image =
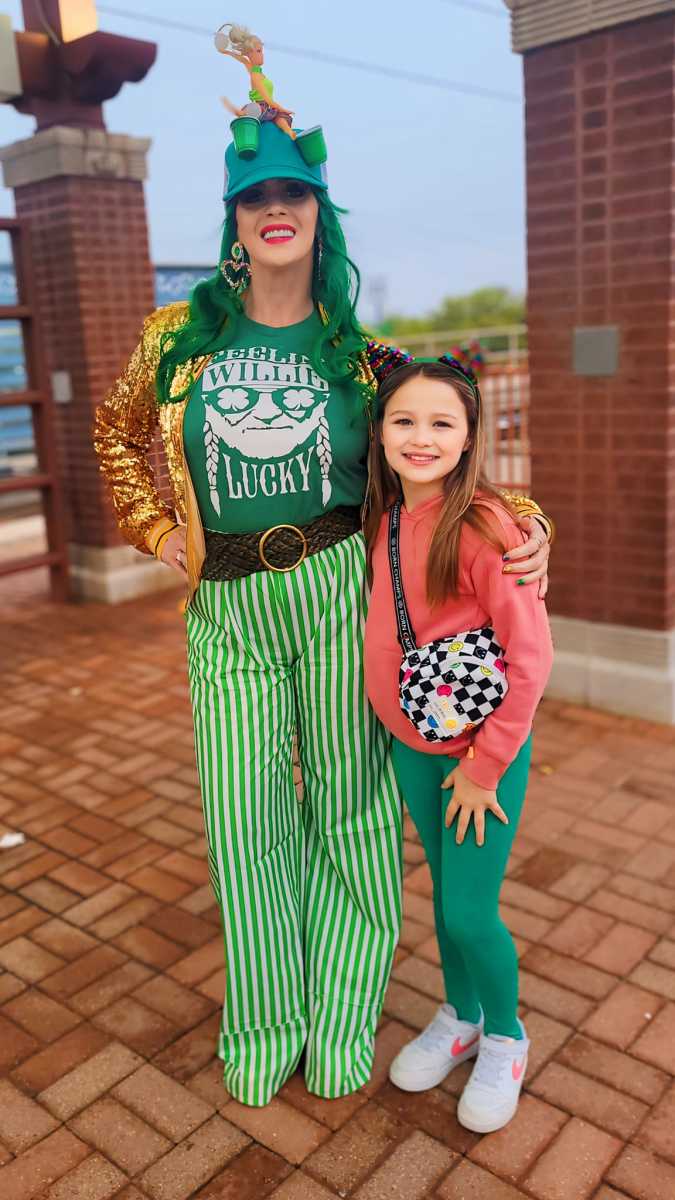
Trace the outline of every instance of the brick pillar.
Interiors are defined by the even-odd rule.
[[[14,189],[17,216],[31,223],[37,293],[49,372],[66,372],[70,379],[71,401],[56,406],[59,458],[63,480],[74,591],[82,597],[114,602],[172,583],[163,567],[123,543],[116,526],[108,493],[92,449],[93,412],[136,344],[143,319],[154,308],[154,276],[149,254],[144,188],[149,140],[97,131],[57,126],[1,149],[5,185]]]
[[[550,691],[575,701],[670,722],[675,720],[675,562],[673,535],[675,480],[673,400],[668,388],[675,366],[673,319],[675,180],[672,169],[672,140],[675,133],[675,12],[630,21],[630,0],[612,0],[557,12],[532,0],[513,0],[514,46],[524,52],[527,160],[528,317],[532,400],[531,427],[533,494],[559,524],[550,601],[557,653]],[[650,7],[649,0],[635,0],[636,13]]]

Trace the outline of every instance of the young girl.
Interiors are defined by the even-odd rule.
[[[458,1105],[458,1119],[466,1128],[483,1133],[501,1128],[515,1115],[526,1066],[529,1041],[517,1015],[518,971],[514,942],[498,914],[499,893],[525,795],[529,767],[532,718],[551,669],[552,647],[545,606],[534,588],[514,586],[514,577],[504,573],[503,555],[523,542],[510,508],[482,474],[484,431],[480,392],[475,377],[452,358],[416,362],[395,369],[380,387],[380,405],[371,452],[371,503],[365,526],[372,591],[366,626],[366,682],[371,705],[394,737],[394,766],[404,798],[423,842],[433,878],[435,919],[447,1000],[427,1029],[400,1052],[390,1068],[390,1079],[403,1090],[419,1091],[436,1086],[458,1064],[477,1055],[477,1061]],[[432,742],[425,740],[400,706],[399,683],[401,659],[389,558],[389,507],[400,499],[400,578],[417,645],[490,626],[502,651],[508,689],[502,703],[481,723],[456,737]]]

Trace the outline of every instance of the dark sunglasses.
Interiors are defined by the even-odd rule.
[[[310,185],[300,180],[279,180],[274,189],[274,193],[278,195],[283,202],[290,203],[296,203],[306,198],[312,190]],[[268,202],[273,191],[264,181],[258,184],[254,184],[243,190],[236,198],[236,203],[245,207],[256,207]]]

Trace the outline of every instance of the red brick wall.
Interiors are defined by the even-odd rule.
[[[675,364],[673,285],[675,176],[673,172],[675,15],[670,14],[528,53],[525,57],[528,220],[528,318],[532,397],[531,424],[533,494],[557,521],[559,534],[553,566],[552,611],[566,616],[659,629],[675,626],[675,543],[671,530],[675,484],[673,397],[667,392]],[[619,325],[621,332],[620,369],[613,378],[582,378],[572,373],[572,333],[578,325]]]
[[[69,370],[74,394],[72,404],[56,407],[59,459],[64,481],[68,539],[83,545],[112,546],[120,543],[106,485],[100,474],[92,447],[91,433],[94,410],[120,370],[137,341],[142,320],[154,308],[154,278],[149,253],[143,184],[126,180],[61,177],[16,188],[16,216],[30,220],[37,291],[49,370]]]

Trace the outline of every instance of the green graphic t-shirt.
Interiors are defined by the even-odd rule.
[[[354,383],[330,384],[313,370],[308,355],[321,324],[316,312],[302,322],[279,330],[241,317],[232,343],[216,353],[196,384],[186,407],[184,430],[185,451],[204,527],[218,532],[260,532],[281,523],[303,526],[339,505],[362,505],[367,479],[368,424],[363,395]]]

